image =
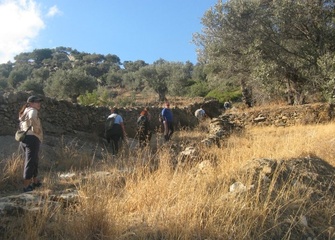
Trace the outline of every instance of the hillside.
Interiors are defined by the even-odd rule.
[[[20,180],[23,160],[16,154],[7,156],[3,161],[0,204],[2,239],[22,239],[26,237],[22,232],[35,239],[76,239],[81,238],[104,239],[172,239],[178,238],[191,239],[335,239],[334,196],[335,153],[333,149],[335,129],[331,114],[332,106],[322,104],[305,106],[246,109],[232,109],[213,119],[200,124],[191,131],[182,129],[176,132],[171,142],[163,144],[159,134],[153,137],[151,149],[139,150],[136,145],[137,141],[130,138],[120,157],[112,158],[108,153],[108,147],[92,138],[86,132],[78,132],[74,135],[69,134],[59,137],[53,135],[47,136],[41,160],[41,176],[45,186],[29,194],[20,194]],[[11,136],[1,136],[1,146],[18,146]]]

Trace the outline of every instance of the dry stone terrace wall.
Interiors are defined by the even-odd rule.
[[[282,106],[257,109],[257,108],[246,110],[245,112],[235,109],[230,110],[225,114],[231,114],[230,119],[234,122],[241,126],[247,127],[250,126],[289,126],[301,124],[301,125],[312,124],[326,123],[334,120],[335,114],[335,105],[326,103],[318,103],[314,104],[310,104],[295,106]]]
[[[45,134],[54,135],[59,135],[78,132],[79,131],[91,133],[94,136],[102,137],[104,132],[104,124],[105,120],[111,111],[106,107],[83,106],[66,101],[59,101],[45,97],[44,100],[40,114]],[[30,94],[23,92],[13,93],[0,93],[0,119],[1,123],[0,131],[0,135],[11,135],[13,136],[19,125],[18,117],[18,113],[20,109],[25,103]],[[196,126],[198,122],[193,113],[201,104],[195,104],[184,108],[180,108],[176,107],[172,109],[174,116],[176,130],[186,127],[192,127]],[[119,112],[124,119],[127,133],[129,137],[134,137],[136,133],[136,121],[144,106],[135,108],[120,108]],[[158,120],[158,115],[162,108],[155,107],[151,108],[149,106],[152,117],[151,128],[158,130],[161,126]],[[220,114],[218,102],[212,101],[204,104],[208,111],[214,117]]]
[[[44,98],[41,111],[41,117],[45,134],[54,135],[72,134],[78,131],[92,133],[92,136],[103,137],[105,119],[110,113],[109,109],[105,107],[82,106],[78,104],[74,104],[67,101],[59,101],[49,98]],[[334,105],[324,103],[298,106],[283,106],[259,109],[255,108],[244,111],[234,108],[224,113],[230,115],[229,120],[241,126],[246,127],[252,125],[271,126],[288,126],[298,124],[306,124],[325,123],[333,120],[335,115]],[[0,93],[0,120],[1,124],[0,131],[0,135],[9,135],[13,136],[19,124],[18,117],[18,113],[20,109],[25,103],[30,94],[23,92],[15,93],[10,92],[6,93]],[[199,123],[194,116],[194,111],[199,108],[200,104],[203,104],[204,108],[210,117],[216,118],[223,114],[219,106],[219,103],[215,101],[210,101],[203,103],[196,103],[187,107],[180,108],[176,107],[172,108],[174,115],[176,130],[187,127],[193,128]],[[127,133],[129,137],[134,137],[136,133],[136,121],[139,114],[144,106],[135,108],[120,108],[120,113],[124,119]],[[158,121],[158,115],[162,108],[154,107],[149,109],[152,116],[152,128],[157,130],[162,126]]]
[[[334,118],[334,105],[330,104],[315,104],[296,106],[281,106],[269,108],[258,108],[248,109],[243,112],[239,109],[233,108],[221,115],[217,118],[213,118],[208,129],[207,138],[200,141],[208,146],[215,144],[220,146],[220,140],[228,138],[231,133],[239,131],[250,126],[273,126],[282,127],[296,125],[326,123],[332,121]]]

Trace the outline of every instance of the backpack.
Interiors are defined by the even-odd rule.
[[[140,116],[137,121],[137,130],[142,132],[146,130],[147,121],[148,121],[146,117],[144,116]]]
[[[111,118],[107,118],[105,124],[105,132],[108,132],[109,129],[110,131],[113,127],[115,120],[116,117],[109,117]]]

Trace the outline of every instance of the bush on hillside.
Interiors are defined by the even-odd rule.
[[[220,104],[222,104],[227,101],[237,102],[242,100],[242,94],[240,90],[230,91],[222,92],[224,91],[216,90],[216,89],[211,91],[206,95],[206,99],[213,99],[213,98],[219,101]]]
[[[8,86],[7,80],[2,78],[0,78],[0,90],[5,90]]]
[[[20,91],[31,91],[35,93],[36,94],[44,95],[43,87],[43,83],[37,79],[29,79],[25,81],[18,87],[19,92]]]
[[[78,102],[83,105],[87,105],[104,106],[108,105],[113,106],[115,102],[111,101],[112,97],[105,88],[98,87],[98,89],[91,92],[86,91],[86,93],[79,96],[78,98]]]
[[[209,92],[210,91],[207,83],[202,81],[199,81],[197,82],[191,86],[190,87],[189,92],[190,90],[189,96],[192,97],[205,97]]]

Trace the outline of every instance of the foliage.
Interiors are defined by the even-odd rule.
[[[180,62],[171,62],[166,64],[169,69],[170,74],[167,80],[168,91],[171,96],[185,96],[187,93],[188,87],[192,85],[193,84],[192,77],[193,65],[191,62],[187,62],[184,64]]]
[[[165,101],[166,99],[166,95],[168,91],[167,82],[169,75],[169,70],[166,64],[165,60],[159,59],[161,60],[156,61],[154,64],[143,67],[139,70],[140,77],[144,79],[148,84],[151,88],[153,88],[155,92],[159,95],[158,100],[161,101]]]
[[[9,63],[1,64],[0,65],[0,77],[8,78],[13,66],[12,67],[12,63],[8,62]]]
[[[116,104],[112,101],[111,102],[111,97],[110,97],[107,89],[102,87],[98,87],[98,89],[95,89],[91,92],[86,91],[85,94],[80,95],[78,98],[78,103],[82,104],[83,105],[105,106],[112,106]]]
[[[335,48],[335,28],[333,22],[335,15],[335,1],[307,1],[302,0],[294,1],[265,1],[231,0],[223,4],[221,0],[212,8],[206,12],[202,20],[204,26],[203,33],[194,35],[194,41],[199,47],[199,60],[207,65],[209,80],[213,81],[222,79],[226,80],[233,76],[240,75],[239,79],[242,89],[248,89],[251,82],[256,80],[260,82],[258,86],[271,85],[275,82],[288,92],[291,103],[303,104],[307,93],[316,93],[321,90],[325,82],[319,78],[321,72],[317,62],[326,54],[334,54]],[[260,67],[263,71],[262,75],[258,75]]]
[[[115,103],[117,106],[124,107],[133,107],[136,101],[136,96],[134,92],[133,94],[129,96],[119,97],[115,99]]]
[[[197,97],[195,96],[205,97],[209,92],[210,91],[207,83],[203,81],[199,81],[190,86],[189,95],[191,97]]]
[[[19,66],[15,68],[11,71],[9,75],[8,80],[9,85],[13,87],[14,88],[16,88],[19,84],[28,79],[32,71],[33,67],[29,65],[19,65]]]
[[[167,95],[172,97],[185,96],[213,96],[220,99],[235,98],[235,95],[222,96],[220,92],[229,93],[241,89],[243,101],[249,106],[285,99],[291,104],[301,104],[310,101],[329,100],[334,94],[334,53],[335,49],[334,0],[288,1],[235,0],[225,1],[219,0],[212,8],[205,12],[201,21],[204,26],[201,33],[195,33],[193,39],[198,48],[198,62],[195,66],[189,62],[171,62],[161,59],[149,64],[142,60],[120,62],[120,58],[113,54],[92,54],[63,46],[52,49],[36,49],[31,52],[25,52],[15,56],[15,63],[0,64],[1,88],[33,89],[40,92],[43,85],[43,92],[48,96],[76,100],[79,95],[83,104],[104,104],[105,100],[100,99],[98,86],[109,89],[122,88],[125,96],[121,104],[128,105],[130,100],[135,98],[128,96],[129,91],[139,93],[146,89],[156,92],[159,101],[165,101]],[[107,102],[111,99],[108,95]]]
[[[130,90],[141,91],[143,90],[145,86],[145,82],[143,80],[140,76],[138,72],[128,72],[122,74],[122,81],[124,85],[125,86]]]
[[[139,69],[148,65],[147,63],[146,63],[142,60],[138,60],[134,62],[132,61],[127,61],[123,62],[124,70],[125,68],[126,72],[135,72],[139,70]]]
[[[18,87],[19,92],[20,91],[31,91],[35,93],[36,94],[44,95],[43,87],[43,83],[37,79],[29,79],[25,81]]]
[[[52,53],[53,53],[51,49],[47,49],[47,48],[45,49],[35,49],[30,56],[31,56],[32,60],[37,64],[41,64],[43,60],[47,59],[51,59],[52,57]]]
[[[165,101],[167,92],[172,96],[181,96],[186,95],[187,87],[192,84],[192,76],[193,64],[189,62],[185,64],[178,62],[168,62],[163,59],[159,59],[151,65],[146,66],[139,69],[139,73],[138,77],[144,80],[158,95],[158,101]]]
[[[83,105],[106,106],[114,106],[116,105],[120,107],[127,107],[134,106],[134,105],[136,101],[136,97],[135,93],[129,96],[118,96],[110,91],[103,87],[99,87],[99,88],[94,90],[91,92],[86,91],[85,94],[80,95],[78,98],[78,103],[82,104]]]
[[[31,60],[31,52],[24,52],[22,53],[21,53],[17,55],[14,57],[15,63],[20,65],[26,63],[30,62],[28,61]]]
[[[88,54],[84,56],[83,57],[83,61],[87,64],[97,64],[101,63],[105,60],[105,56],[101,54]]]
[[[45,93],[52,97],[59,99],[70,99],[74,102],[77,102],[77,97],[87,92],[91,92],[97,87],[97,83],[94,77],[86,75],[82,70],[83,69],[78,68],[71,71],[58,70],[49,78],[44,89]]]
[[[5,90],[8,86],[7,80],[4,78],[0,77],[0,90]]]
[[[50,74],[50,70],[46,68],[35,68],[32,70],[31,77],[35,79],[39,79],[42,82],[46,81],[49,78]]]
[[[119,57],[117,55],[113,54],[108,54],[105,56],[105,60],[116,65],[121,65],[121,61]]]
[[[322,92],[323,99],[326,101],[334,102],[335,96],[335,55],[333,54],[325,54],[318,60],[318,64],[321,73],[319,77],[325,84],[321,86],[323,87]]]
[[[224,92],[216,89],[211,91],[206,95],[206,98],[213,98],[217,100],[222,104],[227,101],[233,101],[231,102],[241,101],[242,95],[240,90],[238,90],[231,92]]]
[[[122,82],[122,73],[119,71],[110,70],[106,76],[106,84],[109,86],[114,87],[118,87],[123,85]]]

